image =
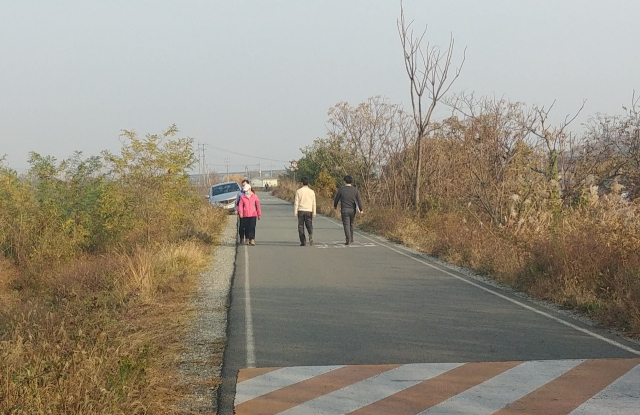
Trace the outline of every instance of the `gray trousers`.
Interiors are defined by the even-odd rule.
[[[306,228],[310,237],[313,233],[312,212],[302,211],[298,211],[298,229],[300,241],[302,243],[306,243],[306,239],[304,230],[306,225]]]
[[[344,227],[345,237],[347,241],[353,242],[354,238],[354,225],[356,213],[355,210],[341,210],[341,214],[343,226]]]

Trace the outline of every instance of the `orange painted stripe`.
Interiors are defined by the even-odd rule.
[[[237,383],[241,383],[242,382],[264,374],[272,372],[276,370],[281,369],[280,367],[273,367],[269,368],[251,368],[241,369],[238,374]]]
[[[587,360],[559,377],[547,383],[534,391],[497,412],[493,415],[513,415],[517,414],[538,415],[565,415],[572,411],[640,363],[640,359],[603,359],[599,360]]]
[[[518,361],[515,362],[468,363],[433,378],[420,383],[388,397],[350,413],[350,415],[414,415],[440,403],[456,395],[522,363]]]
[[[280,389],[240,404],[236,408],[236,415],[273,415],[313,399],[335,391],[352,384],[377,375],[400,366],[401,365],[364,365],[362,366],[346,366]]]

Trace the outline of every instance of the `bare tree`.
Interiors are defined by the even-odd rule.
[[[461,114],[462,118],[454,116],[445,122],[446,130],[451,138],[458,142],[457,152],[462,161],[458,186],[463,188],[467,199],[487,214],[495,225],[503,226],[515,219],[521,219],[524,207],[523,202],[528,199],[537,183],[534,179],[538,174],[530,171],[530,167],[536,160],[533,143],[528,139],[531,135],[529,128],[533,115],[520,103],[512,103],[504,99],[486,98],[477,99],[472,95],[461,94],[449,102],[456,114]]]
[[[560,178],[564,183],[568,175],[566,169],[570,164],[571,149],[575,147],[575,140],[571,132],[566,131],[570,124],[576,119],[583,109],[586,101],[583,101],[582,105],[578,111],[572,116],[567,115],[560,126],[552,127],[548,125],[548,119],[555,102],[547,109],[543,107],[534,107],[533,111],[535,115],[534,120],[528,128],[540,141],[539,145],[547,155],[546,167],[537,171],[542,174],[549,185],[550,196],[551,200],[559,200],[561,196],[561,186],[559,180]]]
[[[351,107],[346,101],[337,104],[329,110],[328,131],[330,138],[343,137],[345,146],[352,155],[353,162],[352,166],[357,168],[356,181],[363,185],[363,193],[367,199],[371,200],[378,187],[383,165],[387,163],[389,142],[397,135],[399,106],[390,103],[380,96],[370,98],[356,107]]]
[[[622,180],[627,195],[631,200],[640,197],[640,97],[636,97],[635,90],[631,102],[631,106],[622,106],[626,113],[621,116],[610,116],[599,114],[591,118],[587,124],[586,138],[583,147],[582,159],[588,169],[587,174],[591,175],[594,180],[591,184],[606,187],[614,180]]]
[[[415,37],[411,28],[412,22],[406,23],[404,16],[403,6],[401,1],[401,15],[397,23],[398,30],[404,54],[404,60],[406,71],[410,81],[410,91],[413,116],[417,131],[417,150],[414,192],[414,204],[417,210],[419,206],[421,179],[423,138],[427,136],[431,118],[438,102],[444,97],[460,74],[465,59],[466,47],[463,55],[462,62],[451,79],[449,78],[454,48],[454,39],[451,35],[448,47],[444,52],[439,47],[428,44],[423,49],[423,43],[426,32],[426,28],[420,36]]]

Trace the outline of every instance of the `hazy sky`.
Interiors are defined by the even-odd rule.
[[[0,155],[7,154],[10,167],[25,170],[29,150],[63,159],[79,149],[88,157],[106,149],[118,152],[120,129],[134,129],[141,134],[160,132],[175,122],[183,135],[208,143],[207,160],[211,169],[224,170],[224,158],[229,157],[232,171],[260,163],[263,169],[281,168],[284,163],[230,154],[214,147],[277,160],[300,158],[299,149],[325,133],[326,111],[339,100],[357,104],[376,94],[409,107],[408,87],[396,25],[399,14],[399,0],[272,0],[268,1],[70,0],[0,0]],[[629,104],[634,88],[640,91],[639,0],[466,0],[405,0],[405,14],[419,29],[428,24],[427,37],[435,44],[446,45],[450,32],[455,36],[458,59],[467,46],[466,63],[454,90],[501,96],[531,104],[556,104],[554,113],[559,119],[579,108],[583,99],[589,100],[579,121],[596,112],[619,114],[623,104]]]

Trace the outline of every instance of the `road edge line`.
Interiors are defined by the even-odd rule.
[[[248,249],[246,245],[244,247],[245,273],[245,282],[244,286],[245,300],[245,332],[246,340],[247,362],[247,368],[255,368],[256,363],[255,352],[254,334],[252,316],[251,305],[250,282]]]
[[[439,267],[426,261],[398,250],[358,232],[358,236],[360,236],[371,241],[379,244],[390,250],[443,273],[498,297],[508,301],[530,311],[538,314],[597,339],[605,342],[620,349],[624,350],[635,355],[640,356],[640,351],[610,339],[557,317],[531,306],[469,280],[445,269]],[[322,216],[326,220],[338,226],[343,226],[329,218]]]

